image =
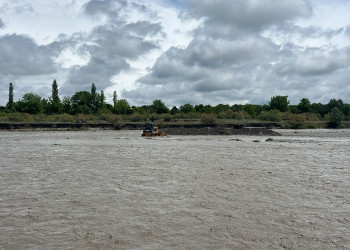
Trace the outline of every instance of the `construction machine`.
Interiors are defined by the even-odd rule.
[[[159,130],[157,126],[154,126],[154,124],[150,122],[149,122],[145,124],[145,128],[144,128],[142,136],[152,137],[153,136],[165,136],[165,133],[160,131]]]

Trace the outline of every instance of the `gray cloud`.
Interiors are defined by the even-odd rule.
[[[127,24],[122,30],[122,31],[131,32],[129,33],[134,34],[137,36],[142,36],[140,37],[149,36],[153,36],[159,34],[160,34],[164,36],[166,35],[162,32],[162,27],[160,23],[152,23],[145,21],[139,21],[139,22]]]
[[[93,41],[100,46],[101,50],[103,50],[108,54],[113,54],[121,56],[126,58],[133,59],[137,58],[143,54],[158,47],[154,42],[147,41],[143,38],[138,36],[133,35],[129,32],[127,27],[122,27],[122,28],[114,26],[107,25],[105,26],[101,26],[95,29],[90,36]]]
[[[126,70],[130,68],[130,66],[126,59],[135,60],[144,54],[158,47],[157,45],[140,37],[134,36],[126,32],[126,28],[115,26],[108,25],[97,27],[86,39],[95,43],[95,45],[82,45],[79,50],[83,55],[90,54],[90,59],[87,65],[79,67],[75,66],[70,69],[68,78],[65,84],[61,89],[62,94],[71,95],[76,91],[89,89],[92,83],[95,83],[98,88],[103,89],[112,85],[111,78],[115,75],[119,74],[122,70]]]
[[[153,93],[154,98],[164,98],[168,105],[181,105],[188,102],[194,104],[240,103],[244,102],[264,104],[268,102],[270,97],[276,95],[288,95],[292,103],[298,103],[301,98],[305,97],[315,102],[327,102],[332,98],[339,96],[348,101],[350,90],[345,79],[350,79],[350,47],[343,49],[324,49],[318,48],[303,50],[294,47],[281,51],[277,45],[267,45],[260,47],[256,45],[257,59],[246,57],[222,63],[222,66],[202,64],[200,58],[195,58],[191,66],[183,55],[190,54],[191,45],[184,50],[178,49],[171,49],[159,58],[149,74],[139,80],[143,87],[139,89],[123,93],[129,99],[147,102],[147,98],[151,98]],[[259,50],[263,51],[265,47],[264,55],[259,58]],[[157,86],[150,88],[146,86],[151,84]],[[250,46],[241,48],[243,52]],[[250,52],[254,55],[254,49]]]
[[[344,33],[348,36],[350,37],[350,26],[347,26]]]
[[[69,70],[69,74],[68,79],[66,83],[60,90],[62,94],[68,95],[72,95],[77,91],[86,90],[90,90],[91,84],[94,83],[99,89],[103,89],[111,85],[111,76],[118,74],[122,70],[128,69],[129,65],[126,60],[122,57],[117,55],[113,55],[106,53],[97,46],[88,47],[92,56],[91,57],[87,65],[79,67],[77,66],[73,67]]]
[[[24,93],[30,92],[34,92],[44,97],[46,97],[50,91],[49,89],[53,79],[53,75],[57,73],[57,66],[53,59],[62,49],[63,45],[57,42],[43,46],[40,46],[35,43],[33,39],[23,35],[12,34],[10,35],[0,36],[0,83],[0,96],[1,94],[0,105],[6,105],[8,97],[8,85],[11,81],[15,86],[14,99],[17,100],[21,98]]]
[[[297,0],[291,1],[287,0],[271,1],[239,0],[232,1],[230,0],[220,0],[216,1],[206,0],[189,0],[189,5],[192,7],[188,14],[198,18],[207,17],[209,22],[223,24],[229,24],[245,30],[261,30],[261,29],[274,24],[279,24],[292,19],[300,17],[307,17],[311,15],[312,11],[312,7],[310,1],[306,0]]]
[[[80,90],[89,90],[92,83],[96,84],[97,88],[102,89],[109,87],[113,84],[111,80],[113,76],[118,75],[121,71],[131,69],[128,60],[136,60],[151,51],[158,48],[157,41],[151,38],[162,34],[162,26],[158,23],[152,23],[147,21],[129,22],[124,18],[129,8],[138,8],[143,10],[147,7],[140,5],[130,4],[126,1],[119,1],[103,0],[105,1],[90,0],[84,7],[84,13],[91,16],[105,15],[109,18],[106,24],[95,27],[91,32],[84,37],[79,35],[76,39],[71,38],[71,40],[80,40],[79,52],[84,56],[88,55],[90,58],[87,65],[72,67],[69,71],[68,79],[60,90],[64,95],[71,95]]]
[[[112,20],[117,21],[122,21],[129,22],[130,15],[128,15],[130,12],[137,11],[145,17],[156,17],[156,12],[155,12],[145,5],[134,2],[127,0],[91,0],[84,5],[84,10],[83,10],[85,14],[92,17],[96,17],[105,16]]]
[[[14,6],[14,10],[16,14],[22,14],[26,13],[34,15],[37,15],[37,13],[31,4],[21,4]]]
[[[118,11],[124,9],[122,8],[128,5],[127,1],[121,0],[90,0],[84,7],[84,13],[91,16],[104,15],[108,15],[115,16],[118,12]]]
[[[346,96],[341,89],[348,89],[340,76],[345,77],[346,73],[350,73],[350,47],[341,49],[330,46],[309,48],[301,47],[293,43],[306,38],[316,39],[321,38],[330,39],[346,32],[344,28],[334,29],[322,29],[315,26],[302,27],[293,23],[293,19],[310,17],[313,11],[311,2],[306,0],[288,1],[271,1],[239,0],[235,1],[221,0],[217,1],[203,0],[188,0],[190,8],[186,13],[187,17],[205,18],[203,24],[193,32],[193,39],[186,48],[171,48],[160,56],[148,74],[138,80],[141,85],[140,89],[124,92],[123,96],[139,101],[138,104],[150,102],[150,98],[163,98],[168,101],[167,105],[180,105],[187,102],[194,104],[205,103],[240,103],[244,102],[257,103],[267,103],[272,95],[288,95],[293,103],[298,103],[303,96],[315,101],[327,101],[335,96],[341,95]],[[339,86],[335,89],[333,81],[339,81]],[[269,35],[273,36],[276,40],[268,39]],[[149,85],[156,86],[149,89]]]
[[[211,71],[216,71],[216,69],[222,72],[226,75],[245,68],[251,69],[256,67],[261,64],[269,63],[269,61],[273,59],[273,55],[279,48],[267,39],[261,38],[247,37],[244,39],[232,41],[222,40],[200,39],[194,39],[186,49],[171,48],[157,60],[150,73],[138,81],[153,85],[166,84],[166,80],[177,81],[199,81],[202,79],[206,79],[214,73],[216,80],[212,82],[217,82],[218,75]]]
[[[196,65],[213,68],[240,67],[247,64],[259,64],[264,61],[270,60],[271,55],[277,48],[268,39],[249,37],[245,37],[245,38],[233,40],[215,39],[204,39],[202,38],[193,40],[184,52],[185,61],[187,65]]]
[[[56,71],[55,66],[50,53],[48,54],[45,46],[38,46],[32,39],[25,36],[15,34],[13,35],[0,36],[0,74],[7,75],[33,75],[48,74],[52,73]]]
[[[333,73],[343,68],[348,68],[350,65],[350,47],[345,49],[321,49],[317,48],[309,49],[301,51],[297,51],[291,55],[288,55],[282,62],[277,64],[276,67],[277,72],[282,75],[297,74],[305,76],[328,75]]]
[[[340,36],[347,32],[344,27],[336,29],[332,29],[330,28],[326,29],[316,26],[301,27],[292,23],[284,23],[282,24],[271,27],[268,31],[268,35],[276,37],[280,37],[285,40],[290,41],[296,38],[300,40],[311,39],[316,39],[321,38],[329,40],[337,36]]]
[[[0,19],[0,29],[4,27],[5,26],[1,18]]]

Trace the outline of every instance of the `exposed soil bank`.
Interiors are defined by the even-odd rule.
[[[278,128],[281,126],[277,123],[262,123],[240,124],[233,124],[217,125],[191,124],[164,124],[161,128],[161,130],[170,135],[270,135],[272,136],[280,134],[269,129],[273,128]],[[144,127],[144,123],[128,123],[122,124],[100,123],[93,124],[87,123],[0,123],[0,129],[3,130],[34,129],[86,129],[95,128],[113,130],[118,130],[122,129],[129,130],[142,130]]]
[[[198,127],[194,128],[178,127],[165,128],[161,131],[163,131],[168,135],[261,135],[276,136],[280,135],[279,133],[274,131],[270,129],[264,128],[245,127],[243,128],[231,128],[216,126],[214,127]]]
[[[0,130],[7,130],[28,129],[78,129],[91,128],[112,129],[120,129],[118,125],[107,123],[99,124],[77,123],[0,123]]]

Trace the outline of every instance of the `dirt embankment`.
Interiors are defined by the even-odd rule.
[[[260,127],[260,128],[253,127],[235,128],[231,128],[215,126],[216,127],[170,127],[162,129],[167,135],[259,135],[276,136],[280,135],[279,133],[267,128]]]
[[[271,136],[278,135],[280,134],[270,129],[278,127],[278,124],[272,123],[267,123],[261,124],[257,123],[249,124],[233,124],[219,125],[190,124],[185,125],[173,124],[165,124],[159,128],[169,135],[266,135]],[[0,130],[25,130],[48,129],[58,130],[71,129],[95,129],[118,130],[142,130],[144,127],[144,123],[129,123],[121,124],[99,123],[95,124],[85,123],[0,123]]]

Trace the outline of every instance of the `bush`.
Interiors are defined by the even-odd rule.
[[[38,115],[33,115],[32,117],[34,121],[34,122],[38,122],[40,123],[47,122],[48,118],[47,120],[47,115],[41,114],[36,114]]]
[[[295,116],[295,115],[290,112],[282,112],[281,115],[282,120],[287,121],[289,121],[294,120]]]
[[[55,117],[56,121],[58,122],[73,123],[75,122],[74,117],[72,115],[64,113],[65,114],[60,114],[52,116]]]
[[[87,123],[94,120],[95,117],[93,115],[79,114],[74,117],[75,118],[75,122],[78,123]]]
[[[307,121],[318,121],[320,120],[317,114],[313,113],[304,113],[304,115]]]
[[[158,126],[158,128],[162,128],[165,127],[165,123],[163,119],[160,119],[155,122],[155,126]]]
[[[168,114],[165,114],[161,115],[161,116],[165,122],[170,122],[172,119],[172,115]]]
[[[8,122],[9,120],[9,118],[7,114],[0,114],[0,122]]]
[[[276,110],[273,110],[269,111],[263,111],[259,114],[257,118],[260,120],[266,121],[277,122],[281,122],[282,120],[282,116],[280,111]]]
[[[176,113],[178,114],[173,115],[173,119],[200,119],[201,114],[197,113],[185,113],[179,112],[181,113]]]
[[[130,121],[134,122],[147,121],[147,119],[148,115],[146,114],[134,113],[136,114],[133,114],[127,117],[131,120]]]
[[[239,120],[248,119],[252,119],[252,116],[245,111],[241,110],[242,111],[234,111],[230,109],[224,112],[219,113],[218,118],[219,119],[235,119]]]
[[[293,115],[289,121],[288,119],[289,127],[289,128],[296,129],[301,129],[306,127],[306,122],[307,120],[304,114],[295,114],[297,115]]]
[[[14,122],[33,122],[33,118],[32,115],[25,113],[14,113],[9,116],[9,121]]]
[[[161,117],[157,114],[153,114],[149,117],[150,121],[152,121],[153,122],[160,119],[159,117]]]
[[[99,119],[103,121],[104,121],[115,124],[116,123],[118,123],[121,119],[122,118],[118,115],[110,113],[106,113],[99,115]]]
[[[214,114],[205,114],[201,115],[201,123],[207,125],[215,125],[217,120],[216,115]]]

